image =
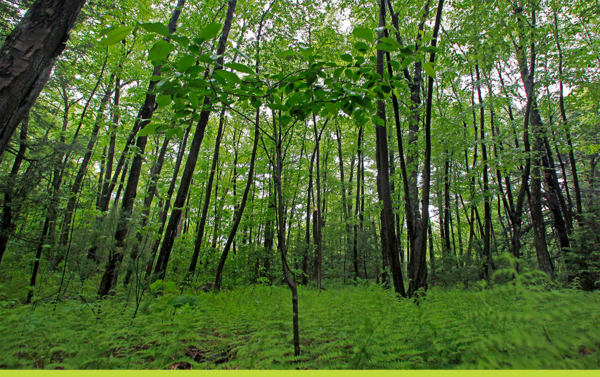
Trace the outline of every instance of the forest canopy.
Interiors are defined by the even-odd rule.
[[[0,309],[0,334],[9,341],[0,347],[0,368],[341,368],[598,368],[600,341],[598,304],[600,283],[600,139],[600,5],[586,0],[334,0],[119,0],[15,0],[0,3]],[[42,326],[58,334],[72,321],[77,324],[40,347]],[[362,307],[378,314],[365,319]]]

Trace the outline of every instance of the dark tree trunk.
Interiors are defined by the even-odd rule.
[[[361,207],[360,205],[361,181],[361,177],[364,176],[364,173],[361,168],[362,164],[362,149],[363,129],[362,125],[359,130],[358,137],[358,142],[357,157],[358,161],[357,166],[357,181],[355,211],[354,216],[356,221],[358,221],[354,224],[353,251],[353,263],[355,275],[354,278],[355,282],[359,276],[359,269],[358,246],[358,229],[359,225],[358,220],[359,211]],[[361,214],[360,221],[362,225],[362,212]],[[361,171],[363,175],[361,176]]]
[[[451,221],[450,194],[450,163],[451,157],[449,153],[447,149],[445,152],[444,181],[444,203],[443,207],[444,231],[444,244],[445,254],[448,255],[451,249],[451,244],[450,239],[452,234],[452,238],[454,233],[454,232],[451,233],[450,229]],[[454,254],[456,254],[456,248],[454,248]]]
[[[112,122],[109,127],[109,135],[110,135],[108,151],[106,159],[106,166],[101,194],[98,205],[98,209],[105,212],[108,208],[108,202],[110,198],[110,194],[107,194],[108,192],[112,176],[115,150],[116,146],[116,134],[119,123],[120,110],[119,108],[121,85],[120,77],[116,77],[113,102],[113,109]],[[104,203],[106,200],[106,208],[103,210]]]
[[[247,182],[240,205],[236,213],[235,219],[229,234],[217,268],[215,280],[214,289],[217,293],[220,289],[222,280],[222,273],[229,251],[234,239],[242,217],[246,204],[251,186],[253,182],[254,170],[256,156],[259,137],[259,109],[257,111],[255,130],[253,147],[251,156]]]
[[[23,18],[4,42],[0,51],[0,115],[0,158],[8,146],[13,134],[21,121],[26,115],[46,83],[56,59],[63,52],[70,32],[86,0],[37,0],[29,9]]]
[[[546,201],[548,207],[552,215],[554,226],[562,252],[566,254],[570,252],[570,245],[569,234],[570,226],[567,221],[568,217],[568,212],[556,175],[556,169],[552,157],[552,151],[546,137],[543,137],[546,147],[546,155],[542,156],[541,160],[543,172],[543,177],[545,184],[545,190],[547,194]]]
[[[185,151],[189,134],[193,121],[193,115],[190,124],[186,130],[183,140],[180,145],[171,181],[166,196],[166,200],[159,216],[161,225],[156,235],[156,237],[151,250],[150,260],[148,263],[146,270],[146,278],[148,278],[152,272],[153,263],[157,253],[165,226],[170,207],[172,196],[174,192],[177,179]]]
[[[476,64],[477,90],[480,112],[480,135],[482,155],[483,171],[483,184],[484,206],[484,229],[483,238],[484,242],[483,251],[482,275],[484,279],[489,280],[492,274],[492,264],[490,250],[491,224],[491,210],[489,186],[487,148],[485,136],[485,111],[480,83],[481,79],[479,65]]]
[[[281,143],[282,145],[282,137],[281,132],[278,132],[274,111],[273,113],[273,124],[274,138],[276,145],[276,161],[275,174],[274,178],[277,194],[278,228],[278,246],[281,256],[284,275],[286,281],[292,293],[293,325],[294,356],[300,356],[299,318],[297,285],[288,265],[287,260],[287,254],[285,234],[285,223],[282,178],[283,163]]]
[[[406,295],[398,253],[397,242],[395,235],[394,216],[390,189],[389,168],[388,158],[389,154],[388,149],[388,140],[386,127],[385,102],[380,100],[377,107],[378,124],[376,126],[376,154],[378,185],[379,200],[383,202],[383,207],[380,215],[381,219],[381,229],[380,236],[383,255],[388,259],[390,265],[394,289],[397,295],[405,297]],[[377,50],[377,72],[382,78],[384,73],[384,50]],[[379,27],[385,27],[385,0],[380,0],[379,23]],[[385,33],[381,32],[379,38],[383,37]]]
[[[204,201],[200,221],[198,227],[194,249],[188,273],[188,277],[194,276],[204,235],[205,227],[208,214],[208,210],[210,204],[215,173],[219,159],[220,146],[224,130],[225,116],[225,110],[222,110],[220,115],[218,132],[216,138],[212,163],[205,192]],[[215,201],[217,201],[218,197],[215,197]]]
[[[110,250],[109,259],[100,286],[98,293],[101,297],[108,295],[111,290],[115,287],[118,275],[118,267],[123,259],[126,245],[125,240],[129,230],[129,220],[132,214],[144,157],[143,156],[147,142],[147,136],[142,136],[137,138],[136,145],[136,153],[132,161],[129,175],[124,195],[120,217],[115,235],[115,239],[116,243],[115,248]],[[140,129],[146,126],[150,121],[154,113],[156,96],[154,88],[158,81],[151,81],[146,96],[144,104],[140,113]],[[185,0],[179,0],[172,14],[168,28],[171,34],[176,31],[177,25]],[[153,76],[160,76],[160,66],[154,67]]]
[[[415,246],[414,255],[411,259],[411,276],[409,273],[409,287],[408,294],[411,298],[419,289],[427,290],[427,272],[426,257],[427,235],[427,227],[429,223],[429,212],[431,168],[431,119],[432,107],[433,87],[434,77],[429,77],[428,82],[428,86],[425,121],[425,148],[422,178],[423,185],[422,196],[422,210],[421,223],[419,227],[419,234]],[[438,4],[432,38],[431,45],[434,48],[437,44],[437,38],[440,26],[444,0],[440,0]],[[431,52],[429,62],[432,66],[435,61],[435,52]]]
[[[534,84],[536,51],[534,42],[530,46],[530,59],[528,68],[524,45],[525,33],[521,16],[524,8],[515,8],[514,12],[517,16],[519,40],[517,47],[517,57],[520,73],[528,100],[525,117],[525,132],[528,133],[528,122],[531,122],[531,133],[534,138],[533,151],[533,157],[527,159],[522,185],[517,203],[515,220],[519,225],[518,232],[514,232],[513,237],[520,237],[520,224],[524,195],[528,191],[525,179],[529,177],[529,171],[531,168],[530,199],[530,208],[534,233],[534,240],[539,268],[553,279],[553,266],[547,249],[545,229],[541,201],[541,173],[540,169],[541,163],[539,154],[542,150],[542,141],[541,134],[543,126],[535,98]],[[532,19],[528,25],[534,29],[536,25],[535,10],[531,10]],[[526,154],[529,151],[529,141],[528,136],[524,141]]]
[[[148,180],[148,188],[145,196],[143,205],[141,223],[136,235],[137,242],[133,247],[130,257],[129,265],[127,271],[124,281],[124,285],[128,285],[132,275],[135,269],[135,265],[139,257],[142,244],[143,236],[150,212],[153,200],[157,192],[157,183],[163,167],[166,153],[170,140],[166,136],[160,151],[158,157],[151,170],[149,179]]]
[[[181,217],[181,209],[184,205],[197,160],[199,151],[210,115],[210,110],[202,110],[192,142],[176,198],[175,199],[172,212],[166,229],[163,242],[158,257],[155,269],[155,279],[159,279],[164,278],[168,264],[173,244],[176,236],[177,226]],[[228,9],[216,55],[222,56],[215,62],[215,70],[222,69],[223,63],[223,58],[237,0],[229,0]],[[204,102],[205,107],[211,104],[211,99],[207,96]]]
[[[20,145],[11,170],[9,178],[6,183],[2,213],[2,217],[0,221],[0,264],[7,247],[7,243],[14,228],[13,215],[13,197],[15,181],[25,156],[27,148],[27,138],[29,117],[28,115],[23,118],[20,134]]]
[[[317,127],[316,118],[313,114],[313,124],[316,147],[316,211],[313,212],[313,233],[314,243],[316,247],[315,252],[315,273],[317,281],[317,290],[321,290],[322,278],[322,236],[321,232],[322,228],[322,214],[321,191],[320,159],[320,135],[318,134]]]
[[[542,210],[541,195],[541,160],[537,153],[542,153],[541,122],[535,101],[533,101],[532,116],[531,122],[532,126],[532,131],[534,138],[534,142],[532,151],[536,153],[532,159],[532,174],[530,188],[530,205],[531,215],[534,233],[534,241],[539,269],[547,274],[552,280],[554,275],[552,262],[547,247],[546,236],[546,232]]]
[[[104,115],[104,110],[112,94],[112,84],[114,77],[112,75],[109,81],[108,88],[101,102],[96,119],[87,147],[86,152],[79,166],[79,170],[71,187],[69,198],[63,222],[59,244],[63,247],[67,245],[69,237],[71,220],[81,186],[89,164],[103,119]]]
[[[569,147],[569,156],[571,171],[575,194],[577,219],[580,219],[582,212],[581,191],[579,185],[579,181],[577,172],[576,161],[574,157],[573,147],[570,132],[570,125],[569,125],[564,104],[563,67],[563,59],[562,50],[558,33],[558,24],[556,11],[554,13],[554,31],[558,54],[559,92],[559,104],[562,121],[564,124],[567,140]]]
[[[31,277],[29,286],[29,290],[26,301],[26,304],[31,303],[34,294],[34,290],[36,285],[37,276],[39,269],[40,262],[44,244],[48,233],[50,219],[47,215],[44,223],[42,232],[39,244],[37,248]]]

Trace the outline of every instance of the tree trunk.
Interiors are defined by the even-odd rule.
[[[229,234],[217,268],[214,287],[215,292],[219,291],[221,286],[223,269],[230,249],[234,239],[242,217],[246,204],[251,186],[253,182],[254,170],[256,156],[260,130],[259,127],[259,110],[257,110],[253,147],[251,155],[248,177],[246,185],[240,205],[236,213],[235,219]]]
[[[315,254],[315,273],[317,281],[317,290],[321,290],[322,278],[322,237],[321,233],[322,225],[322,218],[321,187],[320,164],[320,137],[317,130],[316,116],[313,115],[313,125],[316,147],[316,211],[313,212],[313,233],[314,243],[316,247]]]
[[[202,110],[190,148],[181,181],[170,218],[166,229],[164,239],[158,257],[155,269],[155,279],[160,279],[164,278],[173,245],[175,240],[177,226],[181,217],[181,209],[184,205],[197,160],[199,151],[210,115],[210,110]],[[229,0],[227,13],[221,36],[216,54],[220,56],[215,63],[215,71],[223,68],[223,58],[237,0]],[[204,102],[205,107],[211,104],[211,99],[207,96]]]
[[[428,82],[428,86],[425,121],[425,148],[422,178],[422,210],[421,223],[419,227],[419,235],[415,247],[415,253],[411,261],[411,268],[412,276],[409,275],[409,287],[408,294],[411,298],[420,288],[427,290],[427,282],[426,278],[427,274],[426,256],[427,236],[427,227],[429,223],[429,204],[431,169],[431,122],[433,87],[434,77],[429,77]],[[434,48],[437,44],[437,38],[440,26],[444,0],[440,0],[438,4],[432,38],[431,45]],[[435,52],[431,52],[429,62],[432,66],[435,61]]]
[[[193,114],[190,123],[190,124],[186,130],[183,140],[180,145],[171,181],[166,196],[166,200],[159,216],[161,225],[156,235],[151,251],[150,259],[146,269],[146,279],[151,275],[154,262],[164,230],[167,218],[170,208],[171,199],[174,192],[177,179],[187,144],[189,134],[193,121]]]
[[[31,277],[29,286],[29,290],[26,301],[26,304],[31,303],[34,294],[34,290],[36,285],[37,274],[38,274],[41,256],[48,231],[50,219],[49,216],[46,216],[43,227],[42,233],[39,244],[37,248]]]
[[[389,260],[395,293],[405,298],[406,295],[398,253],[397,242],[395,235],[394,217],[390,190],[389,167],[388,158],[389,154],[388,149],[388,142],[386,126],[385,101],[378,101],[377,112],[378,119],[376,127],[376,154],[378,185],[379,200],[383,202],[383,207],[380,215],[381,219],[381,229],[380,236],[383,255]],[[377,72],[382,78],[384,74],[384,50],[377,50]],[[385,27],[385,0],[380,0],[379,23],[379,27]],[[384,37],[384,33],[380,32],[379,38]]]
[[[166,136],[157,159],[152,168],[150,174],[148,181],[148,188],[144,200],[140,227],[136,233],[136,237],[137,243],[133,246],[133,250],[130,255],[130,260],[126,275],[123,284],[128,285],[135,268],[135,265],[139,258],[141,245],[143,238],[143,234],[145,230],[150,212],[153,200],[157,193],[157,185],[164,163],[165,156],[170,140]]]
[[[492,274],[492,264],[490,252],[491,222],[491,210],[489,186],[488,167],[487,148],[485,136],[485,121],[484,117],[485,111],[482,94],[481,93],[481,79],[479,65],[476,64],[477,90],[480,112],[480,135],[482,155],[483,171],[483,184],[484,206],[484,232],[483,237],[484,241],[483,254],[482,274],[484,278],[489,281]]]
[[[0,120],[0,158],[8,146],[13,134],[20,123],[36,100],[48,79],[57,57],[63,52],[68,38],[68,34],[75,22],[86,0],[37,0],[29,9],[23,18],[4,42],[0,51],[0,112],[2,116]]]
[[[276,145],[276,166],[274,178],[277,192],[278,216],[278,248],[281,255],[283,270],[286,282],[291,290],[292,296],[293,322],[293,332],[294,356],[300,356],[299,318],[297,285],[291,274],[287,261],[287,254],[285,234],[284,201],[283,202],[282,171],[283,167],[282,150],[281,146],[282,140],[281,132],[278,132],[274,111],[273,114],[273,122],[274,138]]]
[[[104,114],[104,110],[112,94],[112,84],[114,77],[114,75],[110,77],[108,87],[101,101],[97,116],[87,147],[86,152],[80,164],[79,162],[79,169],[70,191],[69,198],[63,222],[59,243],[61,247],[67,246],[70,232],[70,226],[75,206],[84,177],[87,171],[88,165],[91,159],[94,148],[102,122]]]
[[[109,260],[102,279],[98,293],[102,297],[108,295],[111,290],[115,287],[117,279],[118,267],[124,257],[125,239],[129,231],[129,219],[132,214],[144,157],[143,156],[147,142],[147,136],[142,136],[137,138],[136,145],[137,152],[133,158],[122,204],[122,207],[115,235],[116,244],[114,250],[110,249]],[[158,81],[151,81],[146,96],[144,104],[140,113],[140,129],[146,126],[150,121],[154,113],[156,96],[154,92],[154,88]],[[172,14],[168,28],[171,35],[176,31],[177,25],[185,0],[179,0]],[[153,76],[160,76],[160,65],[154,68]]]
[[[209,206],[210,204],[215,173],[219,159],[220,146],[224,130],[225,116],[225,110],[223,109],[220,115],[218,132],[216,138],[211,169],[206,187],[203,206],[200,221],[198,227],[193,253],[188,273],[188,278],[193,276],[195,272],[201,247],[204,235],[206,221],[207,219]],[[216,202],[218,198],[215,197]]]
[[[16,156],[10,173],[10,177],[6,183],[3,206],[2,215],[0,222],[0,263],[1,265],[2,258],[6,250],[7,244],[14,227],[13,216],[13,197],[15,181],[25,156],[27,148],[27,138],[29,118],[28,115],[22,120],[20,135],[20,146]]]

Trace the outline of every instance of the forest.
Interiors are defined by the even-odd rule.
[[[591,0],[4,0],[0,7],[0,369],[600,369],[600,18],[600,2]]]

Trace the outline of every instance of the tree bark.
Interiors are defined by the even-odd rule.
[[[79,169],[71,188],[68,202],[64,218],[59,242],[60,246],[66,246],[69,238],[71,221],[79,192],[90,161],[102,122],[104,114],[104,110],[112,94],[112,84],[114,77],[114,75],[110,77],[108,87],[103,98],[102,98],[94,126],[83,159],[79,165]]]
[[[0,158],[8,146],[13,134],[24,116],[28,113],[48,79],[56,58],[63,52],[70,32],[86,0],[37,0],[29,9],[23,18],[5,41],[0,51],[0,115]]]
[[[173,208],[165,233],[164,239],[160,250],[155,268],[155,275],[154,279],[160,279],[164,278],[171,252],[175,239],[177,226],[181,217],[181,209],[184,205],[197,160],[199,151],[210,115],[210,110],[203,109],[201,113],[192,142],[176,198],[175,199]],[[220,56],[215,63],[215,71],[223,68],[223,56],[226,47],[228,36],[230,31],[237,0],[229,0],[228,10],[216,54]],[[204,102],[206,108],[211,103],[211,99],[207,96]]]
[[[29,116],[27,115],[22,122],[20,136],[20,146],[16,156],[8,179],[6,183],[2,213],[2,217],[0,221],[0,265],[6,249],[9,238],[14,229],[13,214],[13,197],[15,181],[25,156],[27,148],[27,139]]]
[[[406,295],[398,253],[397,242],[395,235],[394,217],[390,190],[389,167],[388,158],[389,154],[388,149],[388,140],[386,126],[385,101],[379,100],[377,107],[377,117],[379,118],[376,127],[376,154],[379,200],[384,204],[380,215],[381,221],[381,229],[380,236],[383,255],[389,260],[395,293],[405,298]],[[384,74],[384,50],[377,50],[377,72],[382,78]],[[385,27],[385,0],[381,0],[379,14],[379,27]],[[381,32],[378,38],[382,38],[385,34]]]
[[[125,239],[129,231],[129,219],[132,214],[144,157],[143,156],[147,142],[147,136],[137,137],[136,146],[137,152],[133,158],[121,208],[120,218],[118,222],[115,238],[116,243],[115,248],[110,250],[109,259],[100,286],[98,293],[101,297],[108,295],[111,290],[115,287],[118,275],[118,266],[121,262],[124,256],[125,248]],[[140,113],[140,130],[148,124],[154,113],[156,96],[154,92],[154,88],[158,81],[151,81],[146,95],[144,104]],[[168,28],[171,35],[176,31],[177,25],[185,0],[179,0],[172,14]],[[153,69],[153,76],[160,76],[160,65]]]
[[[216,138],[211,169],[209,175],[204,197],[204,201],[200,221],[198,227],[193,253],[188,271],[188,278],[193,276],[195,272],[201,247],[204,235],[206,221],[210,204],[215,173],[219,159],[220,146],[224,130],[225,116],[225,110],[222,110],[220,115],[218,132]],[[216,202],[218,198],[215,197]]]

